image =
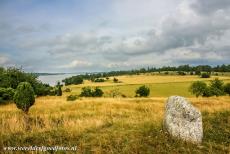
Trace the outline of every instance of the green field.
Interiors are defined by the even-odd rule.
[[[105,93],[105,97],[109,95],[106,95],[112,90],[116,90],[123,94],[127,97],[134,97],[136,89],[142,85],[147,85],[150,89],[150,97],[168,97],[174,95],[178,95],[186,97],[193,97],[193,96],[189,91],[189,87],[192,83],[193,82],[198,80],[205,81],[208,85],[211,79],[212,80],[216,78],[218,78],[222,80],[226,83],[230,83],[230,77],[228,76],[213,76],[212,78],[204,79],[200,78],[196,76],[167,76],[153,75],[155,76],[147,75],[133,75],[131,76],[121,76],[117,77],[121,83],[113,83],[110,78],[110,80],[102,83],[94,83],[87,81],[84,82],[84,84],[78,85],[74,85],[68,86],[72,91],[73,94],[75,94],[79,95],[82,87],[87,86],[96,87],[96,86],[101,88]]]

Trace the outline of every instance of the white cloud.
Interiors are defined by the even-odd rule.
[[[64,28],[60,31],[58,26],[49,28],[53,32],[47,33],[47,28],[40,28],[44,23],[39,24],[38,27],[20,24],[16,26],[6,23],[0,22],[0,34],[5,35],[4,39],[0,40],[0,45],[6,48],[11,46],[13,50],[18,50],[11,53],[11,57],[17,54],[18,62],[27,66],[31,64],[30,69],[37,69],[37,64],[43,60],[43,65],[39,66],[51,69],[57,68],[57,70],[71,71],[75,69],[82,70],[86,69],[97,70],[103,70],[108,68],[115,69],[129,69],[142,66],[155,65],[153,66],[172,65],[184,63],[195,64],[203,63],[204,60],[209,64],[229,63],[230,55],[230,47],[229,43],[230,35],[230,5],[229,0],[161,0],[163,1],[151,0],[142,1],[138,0],[112,0],[110,3],[110,9],[106,9],[105,15],[100,17],[95,14],[95,20],[96,24],[91,25],[92,21],[87,21],[87,18],[82,19],[83,25],[79,20],[75,29],[74,26],[62,25]],[[0,60],[6,63],[4,59]],[[14,34],[15,30],[18,33]]]

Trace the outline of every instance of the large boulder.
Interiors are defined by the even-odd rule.
[[[183,140],[188,141],[195,143],[201,143],[202,141],[203,136],[202,117],[201,112],[188,102],[185,98],[178,96],[172,96],[170,97],[169,97],[166,103],[165,110],[164,125],[166,129],[172,136],[180,138]]]

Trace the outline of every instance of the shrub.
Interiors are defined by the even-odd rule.
[[[117,77],[116,79],[115,77],[113,80],[114,83],[117,83],[118,81]]]
[[[97,87],[96,87],[94,91],[93,92],[93,97],[102,97],[104,93],[102,90]]]
[[[50,94],[50,90],[53,88],[48,85],[49,84],[44,84],[40,82],[37,82],[34,86],[34,91],[37,96],[45,96]]]
[[[102,78],[98,78],[93,81],[95,82],[104,82],[106,81]]]
[[[201,78],[210,78],[210,74],[208,73],[202,73],[201,76]]]
[[[178,75],[182,75],[182,76],[186,75],[186,73],[182,71],[178,71],[178,73],[177,71]]]
[[[62,85],[60,85],[60,82],[58,82],[56,87],[57,87],[56,95],[58,96],[62,96],[62,90],[61,89]]]
[[[0,96],[2,99],[3,100],[7,100],[5,101],[9,100],[13,100],[13,95],[14,97],[15,90],[11,88],[0,88]]]
[[[89,87],[83,87],[80,95],[82,97],[92,97],[93,96],[93,92],[91,88]]]
[[[18,86],[14,95],[13,99],[18,109],[20,109],[26,113],[27,114],[29,110],[29,109],[34,103],[35,102],[34,91],[30,83],[26,82],[21,82]]]
[[[195,75],[201,75],[201,71],[197,70],[195,71]]]
[[[58,96],[62,96],[62,93],[61,86],[58,86],[57,88],[56,95]]]
[[[104,92],[100,89],[97,87],[93,90],[89,87],[83,87],[80,95],[82,97],[99,97],[103,96]]]
[[[66,92],[71,92],[71,89],[69,88],[67,88],[63,91]]]
[[[228,84],[224,85],[224,92],[229,95],[230,95],[230,83],[226,83]]]
[[[202,96],[205,97],[209,97],[213,96],[212,92],[210,88],[211,87],[207,87],[204,91]]]
[[[193,82],[189,89],[189,91],[193,94],[197,96],[195,97],[203,96],[207,89],[207,84],[205,82],[201,81],[195,81],[197,82]]]
[[[70,95],[68,96],[67,97],[67,101],[73,101],[77,99],[78,98],[77,95]]]
[[[84,83],[83,82],[83,78],[80,76],[74,76],[67,78],[63,80],[62,80],[65,84],[66,85],[75,84],[76,85]]]
[[[144,85],[140,87],[136,90],[136,97],[145,97],[149,96],[150,92],[150,89]]]
[[[51,96],[55,96],[57,92],[57,88],[55,87],[54,87],[50,90],[49,95]]]
[[[217,77],[216,79],[212,80],[210,86],[210,88],[212,95],[219,96],[224,95],[224,82],[223,81],[218,79]]]

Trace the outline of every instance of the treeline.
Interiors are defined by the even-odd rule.
[[[28,73],[23,72],[22,70],[17,68],[11,67],[6,69],[2,67],[0,67],[0,103],[12,100],[15,93],[15,89],[17,88],[20,83],[25,82],[29,83],[33,89],[34,93],[36,96],[55,95],[58,93],[58,87],[52,87],[47,84],[45,84],[38,80],[38,76],[36,74]]]
[[[75,84],[79,84],[83,83],[83,80],[90,80],[94,82],[97,82],[101,78],[106,78],[114,76],[127,75],[137,75],[141,73],[161,72],[165,72],[166,75],[169,71],[177,72],[178,75],[184,75],[188,74],[193,75],[201,75],[202,72],[208,72],[206,73],[217,72],[230,72],[230,65],[218,65],[213,67],[208,65],[201,65],[195,66],[185,65],[181,65],[177,67],[165,66],[160,68],[152,67],[138,69],[132,70],[119,71],[115,71],[96,73],[87,73],[83,75],[79,75],[70,77],[63,80],[63,81],[65,84],[66,85]]]
[[[217,78],[211,81],[210,80],[210,84],[205,83],[207,82],[201,81],[197,81],[193,82],[191,86],[189,87],[189,91],[197,97],[202,96],[202,97],[221,96],[226,95],[230,95],[230,83],[228,83],[224,84],[224,81]]]

